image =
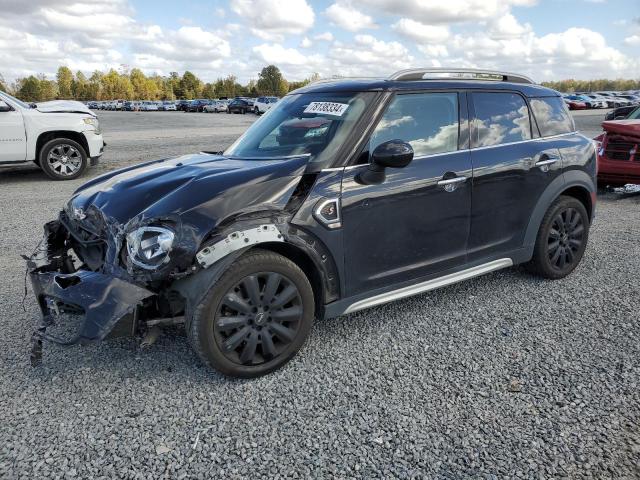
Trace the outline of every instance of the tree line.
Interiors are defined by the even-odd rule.
[[[74,74],[66,65],[58,68],[55,80],[47,79],[45,75],[30,76],[18,79],[9,86],[0,73],[0,90],[8,92],[26,102],[37,102],[58,99],[65,99],[82,101],[95,100],[167,100],[205,98],[211,99],[225,97],[270,95],[268,96],[282,96],[290,91],[303,86],[319,78],[317,73],[302,81],[288,82],[276,66],[270,65],[260,71],[257,80],[251,80],[245,85],[240,84],[232,74],[209,83],[201,81],[193,72],[186,71],[181,75],[177,72],[172,72],[167,76],[153,75],[147,76],[138,68],[122,72],[112,69],[107,72],[95,71],[88,79],[80,70]]]
[[[95,100],[170,100],[183,99],[270,95],[281,96],[320,78],[317,73],[302,81],[287,81],[276,66],[270,65],[263,68],[256,80],[251,80],[245,85],[240,84],[232,74],[208,83],[201,80],[192,72],[186,71],[181,75],[177,72],[172,72],[167,76],[153,75],[147,76],[138,68],[122,72],[112,69],[107,72],[95,71],[88,79],[80,70],[74,74],[67,66],[59,66],[55,80],[47,79],[45,75],[30,76],[17,79],[12,85],[8,84],[0,73],[0,91],[6,91],[27,102],[34,102],[58,99],[69,99],[82,101]],[[640,80],[622,79],[575,80],[575,78],[551,82],[542,82],[543,85],[562,92],[601,91],[611,90],[620,91],[640,89]]]
[[[640,90],[640,80],[622,79],[610,80],[612,79],[583,80],[569,79],[565,80],[550,82],[542,82],[542,85],[564,93],[583,92],[612,91],[617,91]]]

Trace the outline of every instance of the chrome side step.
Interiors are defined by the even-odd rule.
[[[363,309],[393,301],[425,292],[473,278],[481,275],[512,266],[514,262],[509,258],[500,259],[477,266],[455,273],[398,289],[358,301],[352,304],[345,310],[344,314],[355,312]]]

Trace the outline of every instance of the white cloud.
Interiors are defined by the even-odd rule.
[[[536,4],[538,0],[413,0],[360,0],[359,4],[368,6],[393,15],[401,15],[428,24],[458,23],[476,20],[487,20],[507,12],[511,6],[530,6]]]
[[[336,2],[325,10],[325,14],[332,23],[346,30],[353,32],[365,29],[372,29],[377,27],[372,17],[363,13],[356,9],[348,3]]]
[[[300,46],[303,48],[309,48],[313,46],[313,42],[307,37],[304,37],[301,42]]]
[[[286,48],[279,44],[262,44],[252,48],[253,52],[263,61],[269,64],[286,65],[303,65],[307,63],[307,58],[297,50],[292,48]]]
[[[625,44],[633,46],[640,46],[640,35],[633,35],[628,37],[624,39]]]
[[[313,26],[315,18],[314,12],[310,5],[304,0],[232,0],[230,5],[232,10],[238,15],[249,22],[253,28],[281,34],[297,34],[302,33]]]
[[[450,36],[449,28],[445,26],[439,26],[427,25],[408,18],[402,18],[391,26],[391,28],[400,34],[417,42],[443,42]]]
[[[388,42],[377,39],[370,35],[355,35],[353,43],[345,44],[338,42],[334,42],[327,55],[328,59],[319,71],[328,77],[338,74],[342,76],[351,76],[356,77],[377,75],[386,76],[393,71],[414,66],[415,59],[404,45],[395,41]]]
[[[323,32],[325,33],[318,34],[314,36],[314,39],[318,41],[326,41],[330,42],[333,41],[334,37],[332,33],[330,32]]]
[[[512,14],[508,13],[493,20],[489,23],[489,35],[495,39],[505,39],[521,37],[531,32],[532,28],[530,24],[521,25],[518,21]]]

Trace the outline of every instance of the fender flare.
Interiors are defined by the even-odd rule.
[[[575,187],[580,187],[590,194],[596,191],[596,187],[594,181],[586,172],[579,170],[571,170],[558,177],[550,183],[540,197],[534,209],[529,221],[526,231],[524,241],[524,247],[532,251],[535,245],[536,238],[543,218],[552,203],[564,192],[570,188]],[[593,213],[593,205],[591,205],[591,210]]]

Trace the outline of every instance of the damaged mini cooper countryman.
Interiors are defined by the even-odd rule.
[[[560,95],[519,75],[483,71],[418,69],[399,72],[386,79],[319,81],[287,95],[223,152],[205,152],[136,165],[95,178],[78,189],[55,220],[45,225],[44,239],[29,260],[29,274],[44,319],[33,336],[32,362],[40,362],[43,341],[70,344],[100,341],[115,333],[147,334],[165,325],[183,324],[193,348],[205,363],[230,376],[252,377],[271,372],[291,359],[307,339],[314,320],[334,317],[426,291],[520,263],[545,278],[558,279],[571,273],[583,257],[595,208],[596,151],[591,141],[577,132]]]

